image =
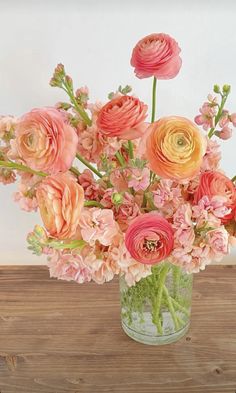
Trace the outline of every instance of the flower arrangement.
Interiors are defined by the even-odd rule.
[[[150,276],[164,260],[188,273],[198,272],[213,261],[218,261],[228,254],[236,239],[236,198],[235,183],[236,177],[229,179],[219,167],[221,157],[219,139],[229,139],[236,124],[236,113],[231,113],[224,107],[230,91],[230,85],[219,86],[215,84],[213,94],[209,94],[194,122],[184,117],[170,115],[156,120],[156,94],[157,80],[175,78],[181,67],[180,48],[175,40],[167,34],[152,34],[139,41],[133,50],[131,62],[138,79],[153,77],[151,118],[148,122],[148,106],[132,93],[130,85],[109,94],[107,103],[89,102],[89,89],[85,87],[74,89],[73,82],[62,64],[58,64],[49,85],[63,89],[70,100],[58,103],[53,107],[46,107],[33,110],[19,118],[4,115],[0,119],[0,181],[4,184],[12,183],[19,179],[18,190],[13,197],[23,210],[30,212],[39,210],[44,225],[37,225],[27,238],[30,250],[37,255],[46,254],[51,277],[79,282],[94,281],[99,284],[112,280],[115,275],[122,275],[129,287]],[[79,161],[86,169],[81,170],[76,166]]]

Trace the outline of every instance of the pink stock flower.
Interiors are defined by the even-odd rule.
[[[14,130],[15,127],[17,122],[17,118],[12,116],[0,116],[0,138],[4,138],[6,135],[8,133]]]
[[[232,136],[232,129],[230,127],[226,126],[225,126],[219,131],[215,131],[215,135],[219,137],[220,139],[225,140],[230,139]]]
[[[103,106],[98,115],[97,125],[101,133],[106,136],[111,137],[118,137],[122,139],[134,139],[138,138],[142,135],[146,128],[146,126],[144,122],[147,116],[147,106],[137,98],[131,96],[125,95],[120,96],[120,97],[110,100],[107,104]]]
[[[151,213],[144,214],[134,219],[128,228],[125,237],[125,244],[132,257],[137,261],[145,264],[155,264],[163,260],[168,257],[172,250],[174,240],[172,227],[168,221],[155,212],[149,212]]]
[[[220,228],[215,229],[207,233],[207,244],[208,244],[210,248],[210,252],[212,253],[212,259],[217,260],[221,260],[224,256],[228,254],[229,250],[229,235],[227,231],[224,227],[220,227]]]
[[[192,220],[192,211],[191,207],[189,203],[185,203],[180,205],[177,210],[173,216],[173,226],[176,228],[180,228],[187,229],[193,225]]]
[[[218,142],[215,140],[214,140],[207,138],[207,147],[205,155],[204,154],[203,159],[201,167],[201,171],[203,172],[211,170],[215,170],[218,169],[221,158],[220,146]]]
[[[173,38],[166,34],[162,33],[155,33],[147,36],[142,39],[138,42],[133,50],[131,60],[131,64],[135,69],[135,73],[137,77],[141,79],[154,76],[158,79],[170,79],[175,77],[178,73],[182,65],[182,61],[180,57],[179,58],[180,49],[177,42]]]
[[[206,131],[214,126],[214,119],[216,115],[217,111],[217,97],[213,97],[210,95],[208,95],[208,102],[204,102],[203,106],[199,109],[199,110],[201,114],[196,116],[194,120],[197,125],[201,125],[205,131]]]
[[[93,208],[83,209],[80,219],[80,225],[82,238],[91,245],[94,245],[96,241],[99,241],[102,245],[107,246],[111,245],[113,238],[117,235],[118,231],[118,227],[116,222],[115,222],[112,210],[106,209],[100,209],[95,207]]]
[[[66,174],[59,174],[46,177],[40,184],[36,191],[36,195],[41,216],[45,227],[51,236],[60,239],[73,239],[78,235],[79,227],[79,221],[84,201],[84,192],[82,187],[78,184],[73,176],[68,173]]]
[[[233,217],[234,211],[236,207],[236,190],[234,185],[232,181],[223,174],[223,173],[215,171],[207,171],[209,172],[202,173],[200,177],[200,182],[195,194],[194,200],[197,204],[199,200],[205,196],[206,196],[210,199],[215,196],[222,196],[226,198],[225,207],[232,209],[232,213],[224,217],[225,220],[229,220]]]
[[[87,160],[95,163],[99,161],[103,146],[103,141],[101,137],[98,129],[96,125],[94,124],[90,127],[88,127],[79,134],[79,138],[78,142],[77,151],[80,154]]]
[[[60,172],[66,172],[71,166],[76,154],[76,149],[78,138],[74,129],[64,121],[64,117],[59,111],[54,108],[44,108],[40,109],[35,109],[23,116],[19,121],[16,127],[16,145],[20,157],[30,168],[37,170],[41,170],[53,174]]]
[[[2,185],[7,185],[15,182],[16,180],[16,175],[14,171],[8,169],[2,168],[0,168],[0,183],[4,184]]]
[[[129,225],[137,216],[141,214],[140,209],[138,205],[135,201],[134,196],[130,194],[126,191],[123,195],[123,198],[122,203],[115,207],[114,212],[115,218],[119,225],[122,231],[125,231]]]
[[[120,246],[120,254],[118,259],[117,260],[120,270],[120,274],[124,276],[126,282],[129,287],[135,285],[135,283],[140,281],[141,279],[146,277],[152,274],[151,267],[151,265],[140,263],[133,259],[124,244]]]
[[[223,110],[222,113],[221,117],[219,121],[219,126],[222,128],[226,126],[230,123],[229,112],[228,110]]]
[[[110,180],[115,189],[119,192],[123,192],[127,190],[129,186],[128,185],[130,174],[130,169],[128,168],[120,169],[122,168],[117,168],[113,170],[110,175]]]
[[[54,277],[60,279],[68,281],[75,281],[80,284],[82,283],[91,281],[92,276],[91,275],[91,269],[86,263],[83,258],[80,254],[75,254],[69,253],[65,251],[56,251],[54,250],[52,254],[48,258],[48,265],[50,273],[50,277]]]
[[[82,187],[84,191],[85,199],[87,200],[91,200],[100,201],[100,200],[104,194],[105,190],[104,189],[100,184],[96,182],[91,171],[87,169],[86,169],[79,175],[78,180],[79,178],[79,183]]]
[[[236,127],[236,113],[232,113],[229,117],[230,117],[230,121],[231,121],[234,127]]]
[[[178,184],[174,182],[171,180],[165,179],[161,179],[158,183],[156,189],[154,189],[153,194],[153,201],[155,206],[162,212],[163,212],[166,217],[171,217],[176,209],[183,200],[181,193],[181,189]]]
[[[15,202],[18,202],[21,209],[28,212],[37,211],[38,205],[38,204],[36,196],[36,189],[39,184],[42,180],[39,176],[33,175],[29,173],[25,172],[21,172],[20,174],[19,172],[20,178],[20,183],[19,181],[18,192],[13,193],[13,198]]]
[[[130,175],[130,179],[128,182],[128,186],[129,188],[133,188],[136,192],[141,190],[144,191],[146,190],[149,185],[150,181],[150,170],[146,167],[142,169],[138,168],[132,168],[130,169],[131,173]]]

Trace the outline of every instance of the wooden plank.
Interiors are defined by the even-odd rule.
[[[82,285],[49,279],[47,267],[18,266],[12,267],[0,267],[0,393],[165,393],[236,393],[236,266],[211,266],[205,271],[195,276],[193,302],[192,326],[187,336],[177,343],[163,347],[151,347],[139,344],[128,338],[120,328],[118,281],[100,286],[91,283]]]

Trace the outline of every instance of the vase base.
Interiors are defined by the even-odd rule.
[[[138,342],[143,344],[152,345],[164,345],[173,343],[177,341],[183,337],[187,332],[189,330],[190,324],[190,323],[185,326],[181,329],[174,333],[167,335],[160,336],[162,335],[153,336],[140,333],[134,330],[128,326],[122,321],[122,327],[124,331],[129,337]]]

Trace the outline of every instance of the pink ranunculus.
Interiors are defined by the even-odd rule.
[[[114,219],[112,210],[106,209],[100,209],[95,207],[93,208],[83,209],[80,219],[80,225],[82,238],[91,245],[94,245],[96,241],[99,241],[102,245],[107,246],[111,245],[113,238],[117,235],[118,231],[118,226]]]
[[[84,192],[82,187],[77,183],[75,178],[71,174],[67,173],[64,174],[60,173],[59,174],[46,177],[40,184],[36,191],[36,195],[41,216],[45,227],[51,236],[60,239],[73,239],[78,235],[79,227],[79,221],[84,201]]]
[[[144,214],[134,219],[128,228],[125,237],[125,244],[132,257],[139,262],[146,264],[155,264],[163,260],[169,256],[173,248],[174,239],[172,226],[168,221],[155,212],[149,212],[151,213]]]
[[[55,108],[43,108],[39,109],[35,109],[23,116],[19,121],[16,127],[16,145],[19,156],[32,169],[44,171],[51,174],[56,174],[59,172],[66,172],[71,166],[76,154],[78,139],[76,132],[65,120],[64,116]]]
[[[139,138],[143,134],[146,129],[146,126],[144,122],[147,116],[147,106],[137,98],[131,96],[125,95],[120,96],[120,97],[110,100],[106,105],[102,107],[98,115],[97,124],[99,129],[102,134],[111,137],[118,137],[122,139],[134,139]]]
[[[154,76],[158,79],[170,79],[175,77],[178,73],[182,65],[182,61],[179,55],[181,50],[178,45],[178,44],[173,38],[166,34],[162,33],[155,33],[145,37],[138,42],[134,48],[132,54],[131,60],[131,64],[135,69],[135,73],[137,77],[141,79],[149,77]]]

